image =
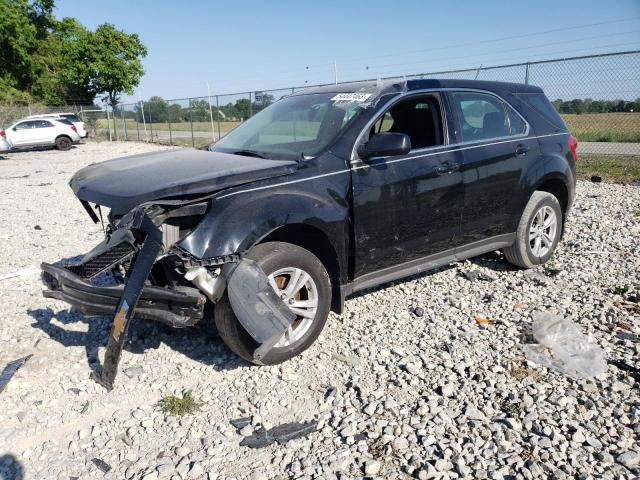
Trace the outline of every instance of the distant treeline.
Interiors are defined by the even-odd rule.
[[[575,99],[566,101],[559,99],[552,102],[556,109],[559,113],[568,114],[597,113],[624,112],[640,112],[640,97],[634,101],[616,100],[603,100],[581,99]]]
[[[261,102],[250,102],[249,98],[241,98],[235,101],[216,107],[215,102],[215,97],[212,97],[212,103],[211,110],[207,99],[200,99],[184,100],[179,103],[164,100],[161,96],[153,96],[148,101],[138,102],[132,106],[120,105],[116,110],[116,116],[134,119],[139,122],[144,121],[148,123],[185,122],[191,121],[195,122],[210,121],[211,117],[216,121],[236,121],[246,119],[274,102],[274,96],[263,93]]]

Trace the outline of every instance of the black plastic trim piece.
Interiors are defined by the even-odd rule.
[[[432,255],[363,275],[357,278],[351,283],[343,287],[346,296],[358,291],[374,287],[429,270],[453,263],[485,253],[512,245],[515,239],[516,233],[509,233],[496,236],[459,247],[451,249]]]

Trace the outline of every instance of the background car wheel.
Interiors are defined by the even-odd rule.
[[[329,275],[319,259],[310,252],[300,247],[282,242],[269,242],[255,246],[245,256],[256,261],[267,275],[271,285],[297,316],[291,327],[277,344],[261,361],[265,364],[277,364],[296,356],[308,348],[321,333],[330,310],[331,300],[331,287]],[[253,352],[258,346],[237,320],[226,294],[215,306],[214,318],[219,334],[227,346],[234,352],[248,361],[253,362]]]
[[[504,256],[511,264],[523,268],[531,268],[545,263],[552,255],[559,241],[562,231],[563,219],[561,207],[556,197],[548,192],[535,191],[526,206],[519,223],[516,234],[516,239],[513,245],[503,249]]]
[[[55,139],[55,145],[58,150],[64,151],[69,150],[72,146],[72,141],[67,137],[62,136]]]

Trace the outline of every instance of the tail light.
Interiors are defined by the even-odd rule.
[[[4,137],[2,138],[6,137],[6,134],[4,130],[0,130],[0,137]]]
[[[71,129],[75,132],[77,133],[77,128],[73,125],[71,125]]]
[[[578,161],[577,152],[578,142],[576,138],[572,135],[569,135],[568,142],[568,146],[573,156],[574,161]]]

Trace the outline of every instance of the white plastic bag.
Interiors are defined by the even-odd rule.
[[[555,370],[577,379],[587,379],[599,375],[607,370],[607,365],[604,352],[601,348],[590,343],[587,337],[582,333],[577,325],[568,319],[561,318],[545,312],[537,312],[533,318],[533,335],[538,344],[527,344],[522,347],[527,359],[538,364]]]

